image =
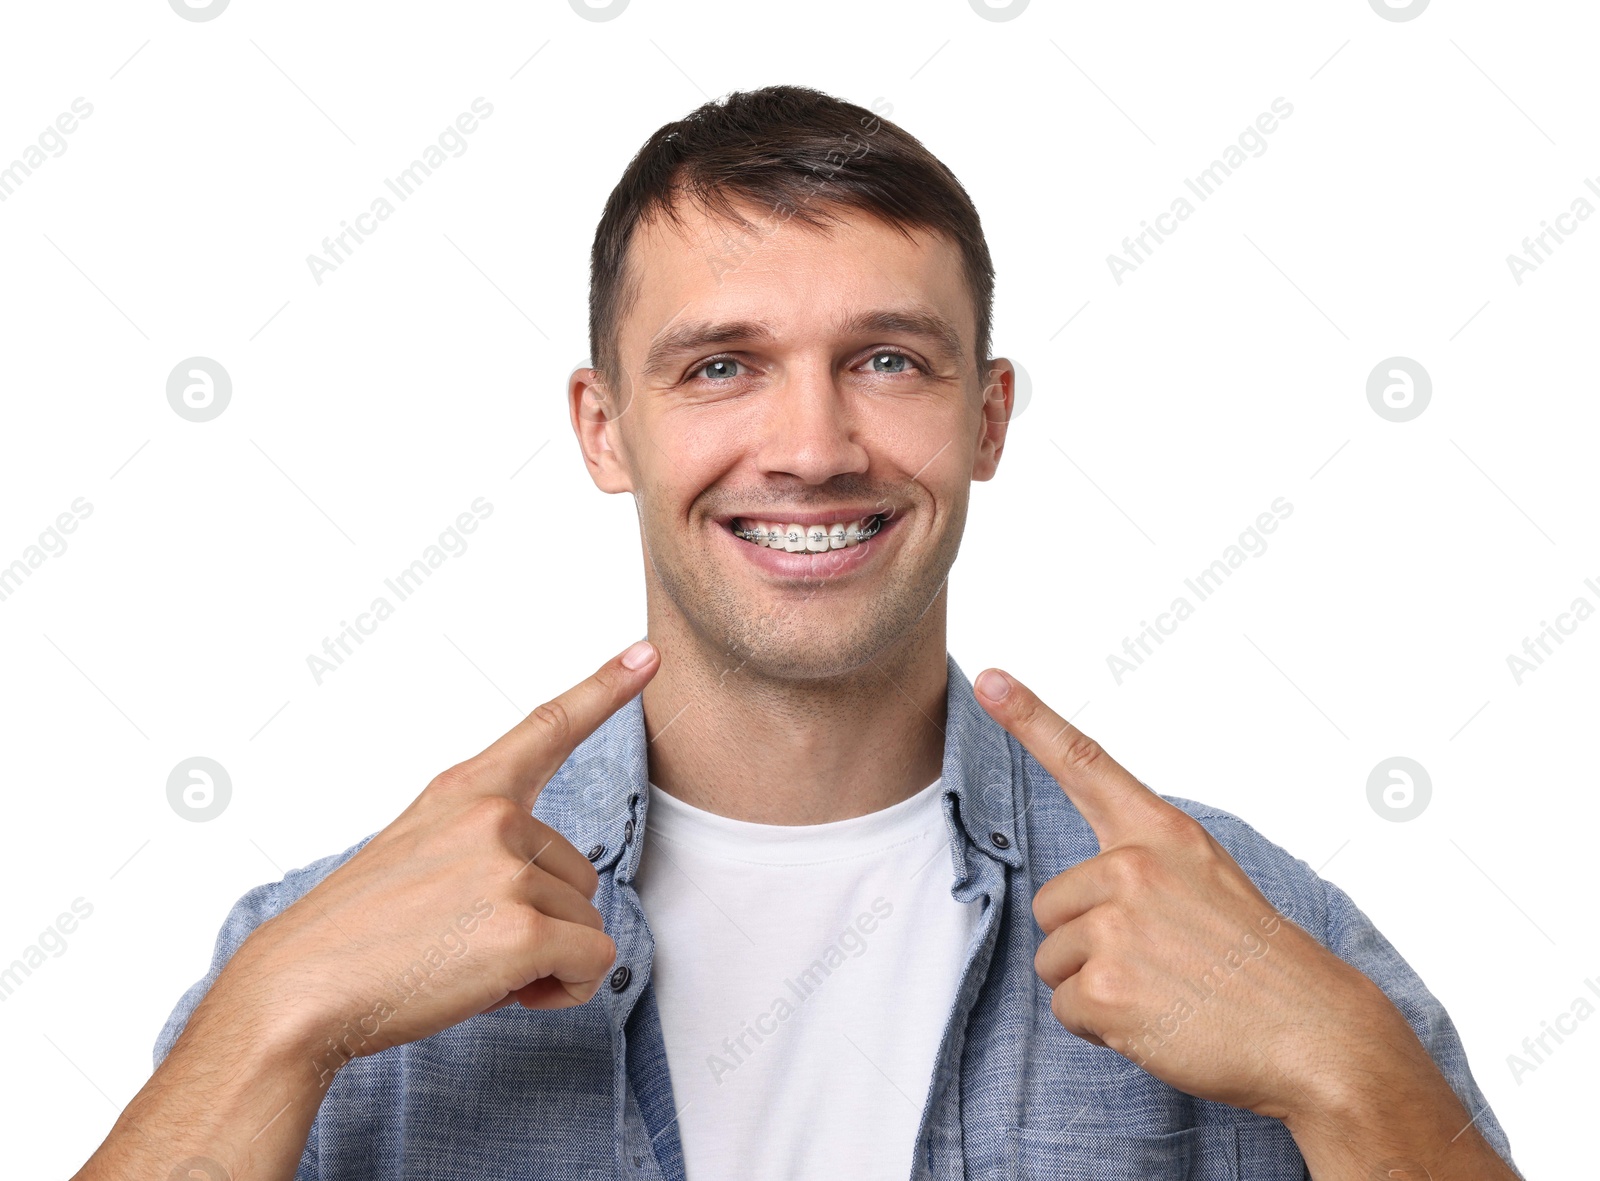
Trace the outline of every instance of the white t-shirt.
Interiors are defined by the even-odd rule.
[[[636,884],[655,943],[653,975],[689,1181],[903,1179],[910,1175],[914,1143],[939,1044],[980,908],[951,898],[952,866],[938,780],[912,797],[869,815],[804,827],[737,821],[690,806],[651,784],[646,840]]]

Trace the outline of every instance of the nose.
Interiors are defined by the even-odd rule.
[[[840,475],[866,473],[869,456],[859,437],[858,424],[849,401],[826,359],[799,363],[787,373],[781,384],[768,389],[765,400],[768,408],[756,460],[764,475],[788,475],[818,486]]]

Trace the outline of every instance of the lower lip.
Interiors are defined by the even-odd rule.
[[[762,546],[737,538],[727,526],[717,525],[719,532],[750,561],[763,571],[780,577],[812,582],[839,578],[862,569],[881,550],[884,537],[899,523],[893,517],[885,519],[876,533],[866,540],[837,550],[792,552]]]

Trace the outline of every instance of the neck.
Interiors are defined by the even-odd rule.
[[[946,715],[945,587],[912,631],[873,655],[859,667],[829,678],[801,680],[764,675],[750,662],[725,655],[691,629],[681,615],[652,595],[649,637],[662,651],[662,667],[646,688],[643,701],[650,776],[656,786],[688,804],[730,818],[765,824],[817,824],[868,814],[907,799],[940,777]]]

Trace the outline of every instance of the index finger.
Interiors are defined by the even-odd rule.
[[[539,707],[478,755],[478,759],[496,771],[494,793],[509,796],[530,811],[546,783],[579,744],[597,730],[598,726],[641,691],[659,668],[659,650],[643,639],[601,666],[595,673]]]
[[[1093,830],[1103,850],[1132,838],[1147,825],[1175,810],[1108,755],[1100,745],[1054,711],[1016,678],[991,668],[979,674],[974,685],[976,699],[991,716],[1018,739],[1053,776]]]

